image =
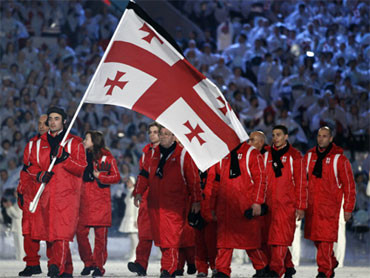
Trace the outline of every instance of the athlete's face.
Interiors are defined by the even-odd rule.
[[[257,132],[252,132],[250,135],[248,142],[248,143],[254,147],[258,150],[261,151],[264,144],[264,140],[261,134]]]
[[[46,124],[46,122],[48,119],[47,115],[43,115],[41,116],[40,117],[38,123],[38,131],[40,135],[44,134],[45,133],[49,130],[49,128]]]
[[[61,115],[57,113],[50,113],[48,119],[48,123],[50,130],[52,133],[56,133],[62,130],[63,130],[63,120]]]
[[[160,145],[165,148],[169,148],[173,143],[175,141],[175,137],[173,133],[167,129],[162,127],[159,135]]]
[[[87,149],[91,149],[93,147],[93,143],[91,138],[91,134],[89,133],[87,134],[86,135],[84,141],[83,139],[83,144],[86,150]]]
[[[285,145],[287,141],[288,137],[288,135],[284,134],[284,132],[280,129],[274,129],[272,132],[272,139],[273,143],[276,148],[279,148]]]
[[[158,144],[159,142],[159,128],[156,126],[151,126],[149,129],[148,133],[149,135],[149,139],[152,144]]]
[[[320,148],[324,148],[328,147],[331,142],[333,141],[333,138],[330,134],[329,130],[325,129],[320,129],[318,132],[317,139],[317,143]]]

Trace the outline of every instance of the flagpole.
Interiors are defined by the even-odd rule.
[[[109,51],[108,51],[113,43],[119,28],[126,14],[127,10],[126,8],[121,18],[111,39],[95,72],[84,94],[70,123],[62,140],[60,144],[63,147],[73,125],[79,113],[92,86],[95,80],[96,76],[104,61]],[[30,202],[29,209],[30,212],[33,213],[35,212],[40,198],[45,188],[45,183],[42,183],[39,188],[32,202]],[[52,170],[56,160],[56,157],[54,157],[48,169],[48,173]]]

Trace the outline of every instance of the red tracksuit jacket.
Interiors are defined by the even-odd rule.
[[[45,187],[45,189],[39,201],[32,223],[31,239],[35,239],[48,241],[63,240],[73,241],[77,226],[79,212],[80,198],[80,194],[82,182],[82,177],[84,170],[87,165],[85,151],[80,137],[69,134],[64,148],[70,155],[68,159],[54,166],[52,170],[54,174],[49,182]],[[27,170],[33,177],[38,188],[40,184],[37,181],[37,173],[41,171],[47,171],[50,164],[50,153],[51,149],[47,139],[47,133],[44,133],[33,145],[30,158],[31,165]]]
[[[268,244],[273,245],[279,245],[290,246],[293,240],[296,226],[295,221],[296,218],[295,213],[296,209],[306,210],[307,206],[307,182],[303,160],[299,151],[291,146],[290,146],[287,152],[281,157],[281,161],[284,166],[281,170],[282,172],[282,176],[276,178],[272,165],[273,159],[270,151],[267,158],[266,168],[267,182],[267,186],[266,203],[270,209],[266,216],[269,228],[268,240]]]
[[[147,189],[149,190],[147,200],[152,233],[156,245],[162,248],[179,248],[181,244],[181,238],[186,220],[187,222],[189,193],[192,202],[199,202],[201,198],[200,193],[200,181],[197,168],[189,155],[182,146],[177,145],[174,151],[168,158],[163,168],[163,178],[161,179],[155,174],[160,158],[160,154],[159,147],[155,147],[153,156],[144,163],[143,169],[148,175],[147,177],[141,176],[137,184],[137,193],[142,195]]]
[[[37,188],[34,179],[29,174],[25,168],[20,172],[20,180],[17,189],[18,194],[22,194],[24,202],[22,206],[18,197],[18,206],[22,209],[23,213],[22,218],[22,231],[23,235],[31,234],[31,220],[32,215],[29,211],[29,205],[32,200],[37,192]],[[31,139],[26,146],[24,152],[23,159],[23,163],[26,168],[30,165],[30,157],[32,148],[34,143],[39,139],[39,135],[37,135]]]
[[[96,179],[91,182],[83,182],[82,187],[80,208],[79,223],[86,226],[111,226],[112,218],[111,214],[112,210],[111,205],[111,199],[110,186],[99,187]],[[95,171],[98,165],[97,164],[101,165],[102,162],[108,163],[112,166],[109,172],[100,172],[98,179],[102,185],[109,185],[117,183],[120,181],[120,174],[118,170],[116,160],[108,150],[102,150],[102,157],[98,160],[100,161],[92,163]]]
[[[241,175],[230,180],[229,173],[231,160],[230,154],[223,159],[220,163],[215,165],[215,171],[210,171],[208,175],[206,188],[211,188],[212,195],[210,202],[215,204],[216,208],[217,224],[217,248],[253,249],[259,248],[261,244],[260,221],[257,216],[251,219],[247,219],[244,215],[245,210],[249,209],[253,203],[262,204],[265,199],[266,183],[265,179],[263,159],[260,153],[253,147],[245,142],[237,151]],[[217,177],[219,174],[219,182],[213,177],[213,172]],[[216,198],[215,202],[212,199]]]
[[[318,178],[312,174],[317,159],[316,148],[309,150],[303,159],[307,165],[308,185],[309,194],[308,203],[305,219],[305,238],[315,241],[324,241],[337,242],[338,232],[339,215],[343,197],[344,203],[343,207],[345,212],[352,212],[354,208],[356,199],[356,188],[350,163],[347,158],[343,155],[343,150],[333,143],[333,147],[323,160],[322,165],[322,178]]]

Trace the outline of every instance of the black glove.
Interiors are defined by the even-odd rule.
[[[55,164],[56,165],[64,161],[69,157],[69,153],[65,151],[65,150],[62,146],[58,146],[58,148],[56,148],[53,150],[52,157],[57,157]]]
[[[244,215],[246,218],[251,219],[253,218],[253,209],[251,208],[246,210],[245,209]],[[261,204],[261,214],[260,216],[266,215],[268,211],[268,206],[264,203],[265,204]]]
[[[196,229],[201,230],[203,229],[206,224],[206,223],[202,216],[201,215],[200,211],[197,213],[192,212],[190,211],[188,215],[188,222],[190,226]]]
[[[54,174],[53,172],[41,171],[37,174],[37,180],[38,182],[47,184],[50,180]]]
[[[22,208],[24,205],[24,201],[23,194],[18,193],[18,198],[20,202]]]
[[[83,181],[88,182],[92,182],[95,178],[93,174],[92,168],[91,170],[90,167],[86,167],[83,174]]]
[[[22,171],[27,172],[27,168],[28,169],[30,165],[25,165],[24,163],[22,170]]]
[[[109,172],[111,168],[111,164],[110,164],[107,162],[102,162],[100,166],[98,163],[97,170],[100,172]]]
[[[99,188],[106,188],[110,186],[109,184],[102,184],[98,179],[97,181]]]

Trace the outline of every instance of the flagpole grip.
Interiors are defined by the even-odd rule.
[[[41,183],[41,184],[32,202],[30,202],[29,209],[30,212],[33,213],[35,212],[38,205],[39,200],[45,188],[46,183]],[[48,169],[48,173],[49,172],[52,170],[56,160],[56,157],[54,157]],[[61,146],[64,147],[65,143],[65,139],[64,137]]]

